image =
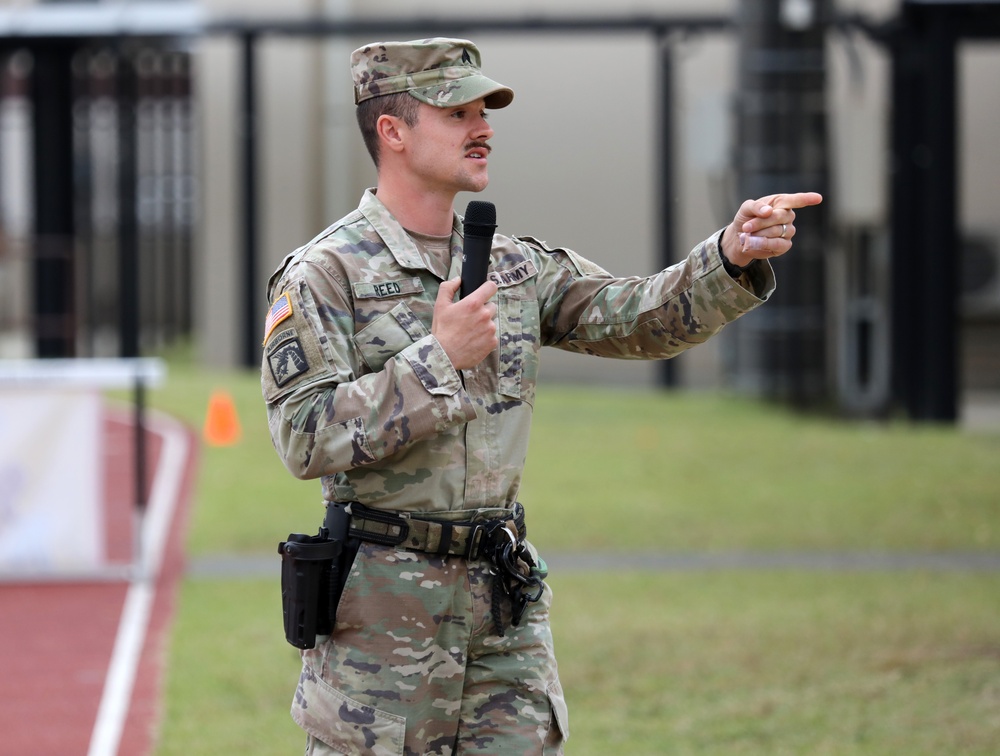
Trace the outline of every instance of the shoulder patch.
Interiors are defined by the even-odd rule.
[[[268,350],[267,360],[277,387],[282,388],[291,381],[308,370],[309,366],[305,351],[293,328],[282,334],[283,338]]]
[[[273,303],[266,318],[264,329],[265,333],[263,343],[266,343],[271,334],[278,325],[292,316],[292,308],[291,299],[288,292],[285,292]]]

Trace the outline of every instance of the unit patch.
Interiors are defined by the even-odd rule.
[[[267,315],[264,328],[265,334],[263,342],[265,344],[273,331],[277,326],[292,315],[292,309],[291,300],[288,292],[285,292],[273,303]]]
[[[268,352],[268,363],[277,387],[281,388],[300,375],[306,372],[309,368],[308,362],[300,341],[293,329],[289,329],[281,334],[285,338]]]

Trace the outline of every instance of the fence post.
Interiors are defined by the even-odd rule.
[[[75,291],[74,278],[74,218],[73,85],[72,62],[76,47],[70,42],[40,40],[31,46],[33,58],[32,88],[34,155],[34,203],[35,229],[33,274],[35,347],[37,356],[44,358],[75,356],[76,326],[74,312]]]
[[[256,75],[256,49],[257,35],[249,31],[242,35],[242,126],[240,143],[241,155],[242,218],[243,256],[243,337],[242,364],[249,369],[260,364],[260,351],[258,323],[262,309],[258,300],[258,249],[256,221],[257,215],[257,156],[258,134]]]
[[[893,162],[891,223],[892,243],[890,258],[892,298],[892,384],[894,398],[912,420],[956,421],[958,370],[956,340],[958,333],[957,300],[958,238],[956,222],[955,115],[955,34],[951,26],[952,14],[949,7],[904,3],[900,29],[893,50],[892,97]]]
[[[829,0],[765,0],[741,4],[739,96],[735,155],[741,200],[779,193],[806,191],[825,192],[828,176],[825,107],[825,34],[829,20]],[[799,406],[816,406],[829,398],[824,251],[830,242],[827,230],[825,205],[807,210],[808,218],[797,225],[793,252],[772,262],[780,283],[768,306],[735,324],[729,366],[737,386]]]

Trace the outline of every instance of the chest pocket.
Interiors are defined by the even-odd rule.
[[[354,338],[357,347],[366,364],[373,372],[381,370],[386,362],[405,348],[428,335],[429,331],[406,303],[401,301],[388,312],[380,316],[357,332]]]

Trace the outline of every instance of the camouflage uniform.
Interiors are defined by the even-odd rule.
[[[326,501],[358,502],[370,508],[439,521],[484,520],[504,516],[516,502],[527,449],[541,346],[615,358],[665,359],[703,341],[768,297],[774,285],[769,264],[755,265],[737,282],[723,269],[717,235],[698,245],[683,262],[647,278],[616,278],[570,250],[550,247],[530,237],[494,237],[489,275],[497,285],[499,347],[474,369],[457,372],[430,329],[439,283],[461,273],[463,221],[455,215],[448,253],[435,255],[406,232],[370,189],[357,209],[285,259],[270,281],[262,379],[272,440],[287,469],[298,478],[320,478]],[[331,636],[303,654],[303,669],[292,707],[293,719],[310,734],[308,753],[443,754],[477,751],[492,753],[560,753],[569,729],[548,626],[549,588],[502,637],[494,631],[494,611],[509,625],[509,608],[493,601],[489,562],[363,543],[351,569]]]

